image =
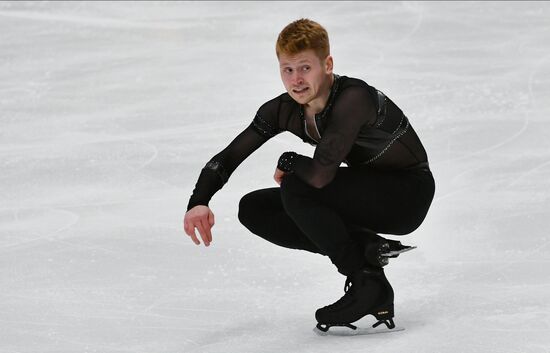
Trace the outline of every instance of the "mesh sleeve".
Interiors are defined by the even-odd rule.
[[[190,198],[187,208],[188,210],[198,205],[203,205],[208,206],[209,202],[215,193],[223,187],[228,182],[229,178],[236,168],[252,153],[272,137],[281,132],[278,127],[277,118],[277,100],[272,100],[261,107],[250,125],[243,131],[225,148],[220,152],[211,158],[202,169],[197,182]]]
[[[322,188],[332,181],[339,167],[351,149],[361,127],[366,123],[375,119],[376,115],[376,108],[368,92],[360,87],[351,87],[344,90],[337,99],[334,104],[330,119],[316,148],[312,158],[301,155],[295,156],[293,163],[293,171],[297,176],[310,185],[317,188]]]
[[[251,124],[243,131],[225,148],[220,152],[211,158],[202,169],[188,204],[187,211],[197,205],[203,205],[208,206],[210,200],[215,193],[222,188],[236,168],[253,152],[268,140],[264,135],[260,135]]]

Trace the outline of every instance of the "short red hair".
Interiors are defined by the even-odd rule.
[[[309,49],[314,50],[320,60],[325,59],[330,53],[330,48],[328,34],[326,30],[318,23],[308,19],[302,18],[287,25],[281,32],[278,37],[276,44],[276,54],[279,59],[280,54],[293,55]]]

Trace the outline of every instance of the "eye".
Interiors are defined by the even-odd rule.
[[[308,65],[304,66],[303,65],[302,69],[304,72],[308,72],[310,70],[310,66],[306,66]]]
[[[288,74],[292,73],[292,68],[287,67],[283,69],[283,72]]]

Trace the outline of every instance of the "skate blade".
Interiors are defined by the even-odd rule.
[[[379,327],[375,328],[369,327],[359,327],[354,330],[349,328],[343,327],[332,327],[326,332],[319,330],[316,326],[313,330],[317,335],[322,336],[351,336],[368,335],[384,333],[389,333],[403,331],[404,327],[397,326],[391,330],[386,327]]]
[[[411,247],[403,248],[405,249],[391,251],[381,254],[381,256],[386,257],[390,257],[398,255],[402,253],[410,251],[418,247],[414,246],[409,246]]]

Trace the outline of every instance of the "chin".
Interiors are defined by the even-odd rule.
[[[298,97],[291,95],[292,98],[298,103],[302,105],[306,104],[311,100],[310,97]]]

